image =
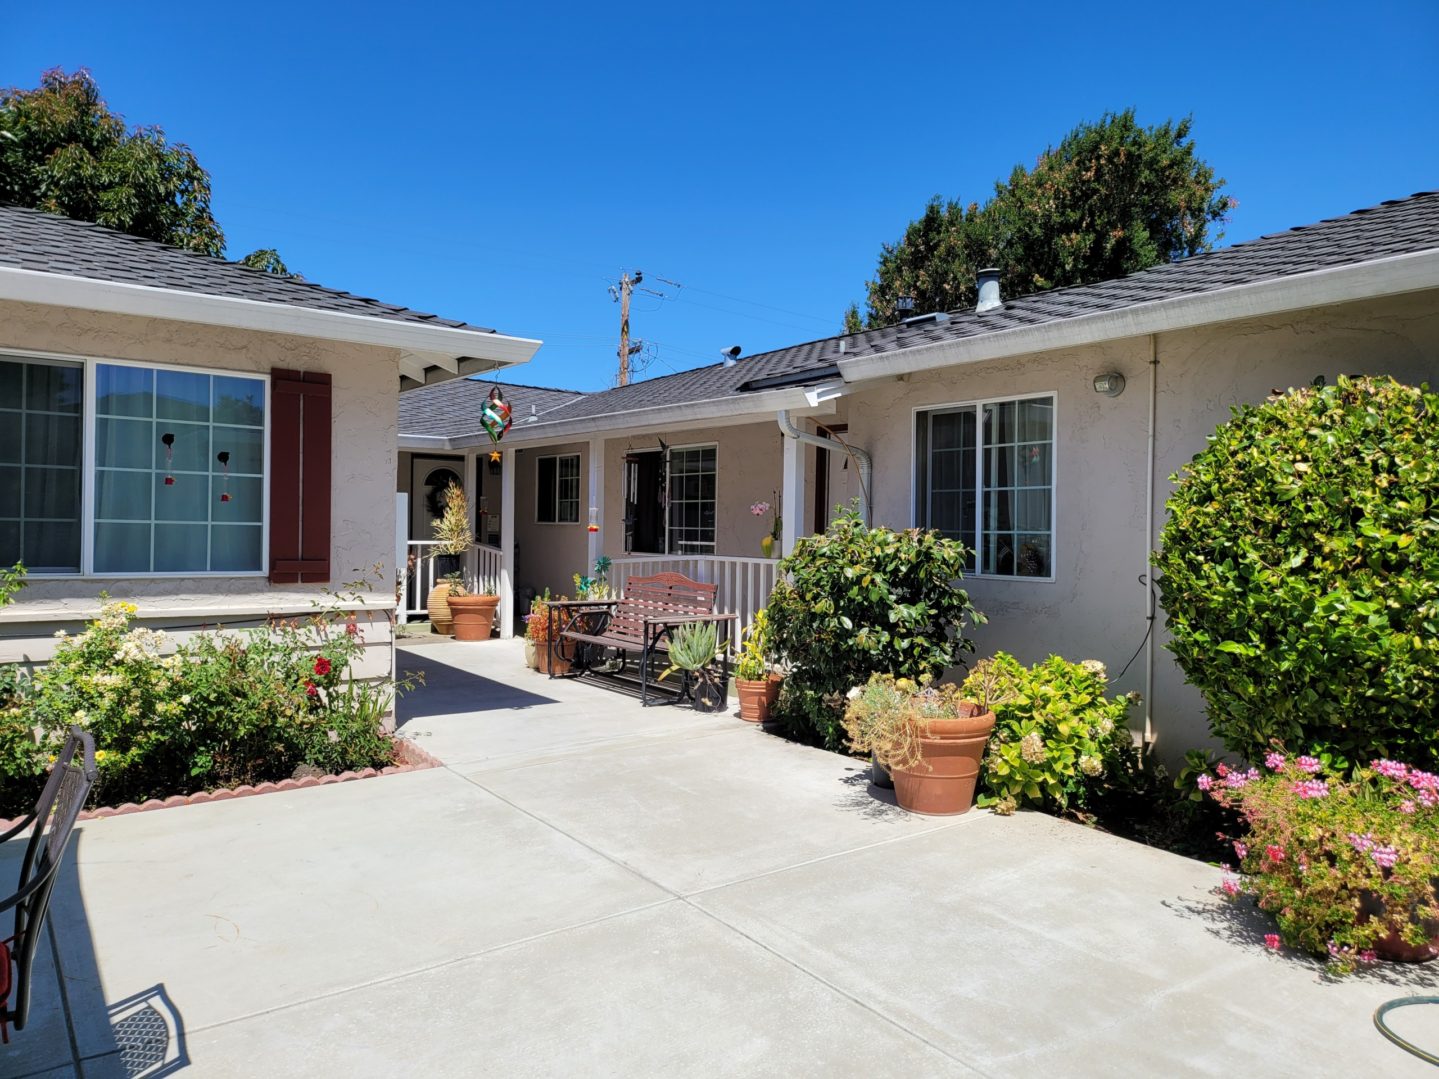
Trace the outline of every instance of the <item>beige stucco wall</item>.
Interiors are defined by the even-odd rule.
[[[364,594],[362,606],[393,607],[395,497],[391,481],[396,472],[397,391],[395,350],[250,331],[30,304],[0,303],[0,349],[265,373],[272,367],[328,372],[333,378],[332,588],[366,574],[376,586]],[[0,661],[25,657],[38,650],[28,633],[47,639],[55,628],[72,628],[97,609],[100,590],[139,603],[141,616],[166,625],[196,617],[237,623],[267,613],[308,612],[323,595],[323,586],[271,585],[264,577],[134,578],[69,577],[31,580],[13,605],[0,613]],[[389,628],[385,618],[377,616],[369,641],[388,650]]]
[[[523,447],[516,452],[515,523],[516,563],[517,590],[533,589],[537,595],[549,588],[554,595],[567,595],[573,592],[572,578],[574,574],[587,572],[588,548],[587,544],[589,443],[562,443],[541,448]],[[579,454],[579,521],[575,523],[541,523],[537,521],[538,461],[540,457]]]
[[[970,578],[967,588],[990,622],[971,631],[981,656],[1003,648],[1030,662],[1054,651],[1071,659],[1100,658],[1116,675],[1145,638],[1145,585],[1150,534],[1161,528],[1169,477],[1200,449],[1234,403],[1262,401],[1271,389],[1306,384],[1319,375],[1386,373],[1413,383],[1439,376],[1439,297],[1432,293],[1315,310],[1300,316],[1246,321],[1158,337],[1155,518],[1147,531],[1144,522],[1149,339],[1141,338],[915,375],[851,396],[845,410],[852,440],[875,457],[874,521],[896,527],[912,525],[913,410],[951,403],[1054,391],[1057,395],[1055,581]],[[1171,761],[1208,739],[1202,703],[1162,647],[1156,650],[1153,720],[1161,757]],[[1118,399],[1097,395],[1090,386],[1094,375],[1113,370],[1125,375],[1128,387]],[[1142,690],[1146,663],[1142,652],[1117,688]]]

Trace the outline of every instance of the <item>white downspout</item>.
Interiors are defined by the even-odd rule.
[[[1150,333],[1149,390],[1146,459],[1146,485],[1145,540],[1147,563],[1154,550],[1154,527],[1156,451],[1157,378],[1158,372],[1157,335]],[[1156,592],[1153,576],[1154,566],[1147,564],[1144,578],[1147,583],[1145,602],[1146,635],[1146,663],[1144,697],[1144,744],[1147,748],[1153,741],[1153,726],[1152,722],[1155,663],[1157,609]]]
[[[872,456],[866,451],[848,443],[841,445],[832,440],[804,431],[795,425],[787,409],[778,411],[776,415],[777,424],[786,437],[829,451],[843,449],[854,457],[858,466],[861,491],[861,512],[866,525],[871,524],[871,499],[873,468]],[[792,509],[785,507],[786,517],[792,512],[802,512],[801,508]]]

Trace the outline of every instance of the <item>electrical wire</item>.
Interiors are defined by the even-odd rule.
[[[1116,682],[1121,680],[1141,653],[1153,630],[1154,616],[1148,615],[1146,630],[1134,653],[1118,674],[1109,681]],[[1136,579],[1142,586],[1149,587],[1149,583],[1146,574],[1140,574]]]

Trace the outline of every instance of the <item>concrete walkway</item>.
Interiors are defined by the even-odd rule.
[[[639,706],[618,694],[525,672],[517,642],[407,646],[400,666],[426,670],[427,686],[403,701],[404,729],[447,768],[85,824],[52,910],[52,944],[41,958],[33,1024],[0,1051],[0,1076],[637,1076],[1422,1075],[1430,1070],[1377,1036],[1369,1016],[1383,999],[1436,989],[1433,969],[1405,967],[1331,983],[1307,960],[1265,952],[1262,920],[1214,900],[1215,869],[1038,815],[918,819],[874,798],[854,761],[781,742],[730,717]],[[1393,1025],[1427,1045],[1439,1045],[1438,1007],[1397,1012]]]

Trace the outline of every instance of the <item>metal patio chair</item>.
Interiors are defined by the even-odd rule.
[[[0,941],[0,1043],[9,1043],[8,1026],[23,1030],[29,1014],[31,971],[57,873],[75,825],[96,777],[95,750],[91,735],[73,726],[37,801],[35,810],[0,837],[1,845],[33,825],[34,829],[26,847],[15,893],[0,901],[0,913],[15,908],[14,934]]]

